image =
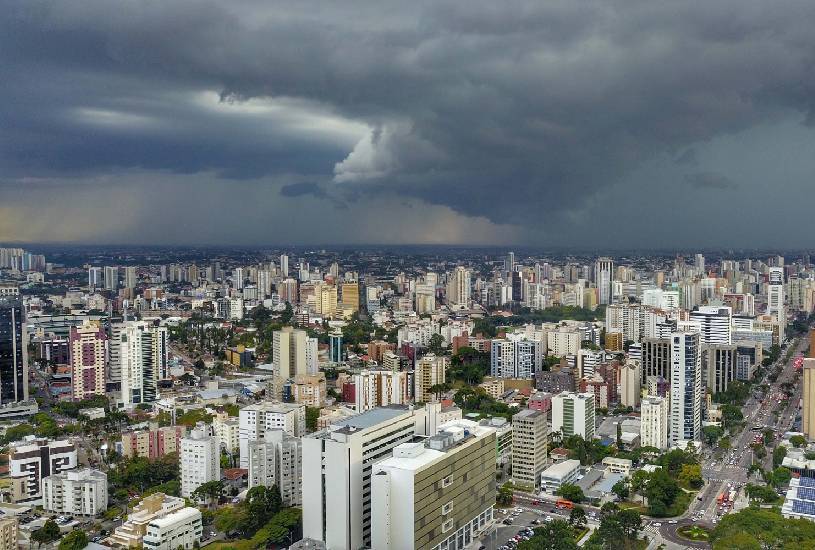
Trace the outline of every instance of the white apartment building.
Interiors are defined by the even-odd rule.
[[[200,423],[188,435],[181,439],[180,463],[181,477],[181,496],[188,498],[201,485],[210,481],[217,481],[221,479],[220,464],[220,443],[218,437],[212,435],[210,426]]]
[[[127,321],[116,334],[119,341],[112,342],[112,347],[118,344],[119,350],[118,359],[121,371],[121,401],[125,406],[154,401],[158,398],[158,381],[166,376],[168,360],[168,335],[166,327],[155,326],[145,321]]]
[[[203,533],[201,512],[197,508],[185,507],[161,517],[151,520],[147,525],[143,540],[144,550],[176,550],[180,549],[187,550],[198,547]]]
[[[353,376],[357,412],[363,412],[379,406],[385,406],[393,404],[404,404],[409,401],[410,393],[408,373],[404,371],[395,371],[388,368],[364,370]]]
[[[543,358],[543,345],[538,341],[531,339],[522,334],[509,334],[503,339],[496,339],[491,341],[491,375],[496,378],[531,378],[540,368]]]
[[[49,441],[45,439],[38,439],[33,436],[29,436],[22,441],[11,443],[9,451],[9,476],[11,480],[11,492],[10,496],[13,503],[28,503],[35,505],[41,503],[42,489],[42,478],[74,469],[77,465],[77,451],[75,445],[69,441]]]
[[[653,447],[662,450],[667,449],[669,444],[668,435],[669,401],[667,397],[666,398],[650,395],[643,398],[641,403],[640,430],[640,443],[642,447]]]
[[[371,477],[374,463],[391,455],[395,446],[413,441],[416,433],[416,423],[419,418],[414,410],[406,406],[391,405],[374,409],[335,423],[325,430],[302,438],[302,460],[303,536],[325,542],[328,550],[356,550],[363,547],[371,547],[372,500],[371,495]]]
[[[268,430],[281,429],[296,437],[304,436],[306,431],[305,416],[305,405],[270,401],[266,401],[244,407],[239,412],[239,434],[240,468],[248,468],[248,442],[257,440]]]
[[[515,483],[537,488],[540,481],[540,473],[545,469],[547,461],[547,447],[549,432],[546,412],[530,409],[525,409],[512,416],[512,453],[511,457],[512,471],[512,477]]]
[[[240,431],[240,422],[238,417],[231,417],[226,413],[220,412],[215,415],[212,421],[212,429],[214,434],[219,440],[220,446],[231,453],[235,453],[239,451]]]
[[[414,397],[416,402],[429,402],[433,397],[429,389],[435,385],[444,383],[446,379],[446,370],[449,363],[449,357],[445,356],[437,356],[431,353],[424,356],[416,363],[414,373],[414,385],[415,383]]]
[[[595,427],[595,396],[591,393],[579,393],[563,392],[552,397],[552,431],[560,432],[563,438],[573,435],[579,435],[586,440],[594,439]]]
[[[262,439],[249,442],[249,462],[248,466],[249,488],[260,486],[270,487],[274,485],[278,486],[284,506],[300,506],[302,502],[302,447],[301,438],[292,436],[280,429],[267,431]]]
[[[670,440],[673,445],[681,441],[695,441],[701,439],[701,406],[703,395],[701,360],[701,338],[699,334],[686,332],[676,332],[671,335],[670,420]]]
[[[548,354],[557,357],[564,357],[568,355],[576,355],[581,346],[581,331],[575,327],[561,326],[554,330],[547,331],[546,336],[546,344],[548,347]]]
[[[50,475],[42,479],[42,503],[44,510],[55,513],[72,515],[95,516],[105,511],[108,506],[107,475],[102,471],[86,468]]]
[[[549,492],[554,493],[562,486],[566,484],[572,484],[576,481],[580,471],[580,460],[569,459],[555,463],[542,472],[540,478],[540,483],[541,489]]]
[[[492,428],[464,420],[460,420],[443,425],[439,433],[424,442],[403,443],[393,449],[393,455],[375,464],[371,475],[372,493],[371,548],[382,550],[462,550],[477,540],[479,535],[491,524],[495,499],[495,436]]]
[[[768,273],[767,296],[767,314],[772,316],[778,325],[779,329],[779,336],[778,343],[782,344],[785,338],[786,312],[784,289],[784,269],[782,265],[781,267],[770,267]]]
[[[700,327],[701,343],[707,345],[717,344],[724,345],[728,345],[732,343],[732,311],[730,307],[726,306],[700,306],[689,313],[690,320],[698,322]]]

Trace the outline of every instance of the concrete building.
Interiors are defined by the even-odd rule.
[[[42,479],[42,505],[44,510],[54,513],[70,515],[95,516],[107,510],[108,504],[108,496],[107,475],[102,471],[86,468],[66,471],[58,474],[53,474]]]
[[[363,412],[381,406],[406,404],[409,400],[410,396],[409,380],[408,373],[404,371],[396,371],[384,368],[375,368],[361,371],[354,375],[355,403],[357,412]]]
[[[778,344],[781,345],[785,339],[785,328],[787,323],[784,290],[784,269],[782,265],[778,267],[770,267],[768,272],[767,295],[767,314],[773,318],[778,328]]]
[[[662,450],[667,449],[669,444],[668,436],[669,414],[669,398],[650,395],[642,399],[641,406],[640,438],[642,447],[653,447]]]
[[[18,550],[18,542],[19,522],[16,517],[3,517],[0,521],[0,550]]]
[[[305,405],[305,406],[318,408],[322,407],[327,396],[326,391],[326,379],[324,373],[320,373],[313,375],[297,375],[283,386],[283,397],[285,401],[292,402]]]
[[[670,406],[670,440],[672,445],[685,441],[696,441],[701,439],[701,408],[703,393],[701,362],[701,338],[698,333],[682,332],[672,333],[671,341]]]
[[[662,339],[652,338],[645,338],[642,342],[641,374],[642,378],[641,383],[646,385],[648,377],[658,376],[667,380],[670,379],[671,365],[671,342],[669,338]]]
[[[262,439],[249,442],[249,459],[248,472],[249,488],[260,486],[270,487],[274,484],[278,486],[284,506],[300,506],[302,502],[302,447],[301,438],[292,436],[279,429],[267,431]]]
[[[27,338],[23,326],[24,312],[21,300],[17,294],[18,290],[15,284],[0,296],[0,406],[28,400],[28,367]]]
[[[737,368],[737,345],[703,345],[701,355],[703,376],[706,386],[714,394],[726,391],[730,382],[736,380]]]
[[[115,528],[114,533],[103,542],[107,545],[116,548],[137,548],[143,546],[143,539],[147,531],[148,524],[153,520],[158,519],[185,508],[185,502],[183,498],[170,496],[160,493],[154,493],[141,500],[128,515],[123,524]]]
[[[512,420],[512,479],[517,484],[535,488],[539,487],[540,480],[539,475],[545,468],[547,461],[547,447],[549,432],[546,413],[532,409],[527,409],[514,414]]]
[[[240,464],[241,468],[248,468],[248,442],[258,440],[267,430],[276,429],[281,429],[296,437],[302,436],[306,433],[305,415],[305,405],[268,401],[243,407],[239,412],[240,431],[239,436]]]
[[[445,356],[437,356],[431,353],[424,356],[416,362],[414,378],[415,387],[414,394],[416,402],[428,402],[433,399],[433,395],[429,389],[435,385],[444,384],[446,379],[446,370],[449,363],[449,358]]]
[[[217,481],[221,480],[220,463],[220,440],[212,434],[211,427],[203,423],[199,423],[187,436],[181,439],[180,460],[181,496],[189,498],[199,486],[210,481]]]
[[[691,321],[698,322],[700,327],[701,343],[705,345],[730,345],[732,342],[732,311],[730,307],[721,306],[717,307],[711,306],[699,306],[689,313],[689,317]]]
[[[108,354],[108,340],[106,332],[100,325],[86,321],[79,327],[71,327],[69,337],[70,362],[72,373],[72,395],[75,400],[81,400],[97,395],[104,395],[106,390],[105,382],[106,368],[106,361]]]
[[[10,498],[12,503],[29,503],[33,505],[41,503],[42,489],[42,478],[60,473],[77,468],[77,451],[75,445],[69,441],[49,441],[45,439],[38,439],[33,436],[29,436],[23,440],[11,444],[9,450],[9,476],[11,480]]]
[[[595,427],[595,395],[590,393],[575,393],[563,392],[552,397],[552,431],[560,432],[563,438],[578,434],[586,440],[594,439]]]
[[[550,466],[541,473],[540,478],[540,485],[541,489],[554,494],[560,487],[566,484],[572,484],[576,481],[580,471],[580,460],[568,459],[556,463]]]
[[[374,409],[335,423],[325,430],[302,438],[302,460],[303,536],[323,541],[330,550],[356,550],[362,547],[371,547],[372,498],[370,481],[374,464],[391,455],[394,448],[401,444],[414,441],[418,418],[415,410],[406,406],[391,405]]]
[[[641,365],[639,361],[628,361],[621,366],[617,372],[618,376],[617,386],[619,391],[619,401],[621,405],[628,407],[636,408],[639,404],[642,384],[641,375]]]
[[[802,419],[802,431],[809,440],[815,440],[815,358],[805,358],[803,363],[802,392],[802,398],[803,404],[801,413]]]
[[[594,273],[596,286],[598,290],[598,300],[599,304],[611,304],[613,296],[613,281],[614,263],[612,259],[607,257],[600,257],[595,263]]]
[[[403,443],[393,449],[393,456],[375,464],[372,471],[372,537],[371,548],[386,550],[412,550],[418,548],[437,550],[462,550],[477,540],[479,536],[492,522],[495,490],[495,435],[493,429],[468,421],[461,420],[441,426],[440,432],[424,442]]]
[[[166,327],[156,326],[144,321],[128,321],[119,328],[111,345],[119,347],[118,361],[121,372],[121,402],[126,406],[155,401],[158,397],[158,381],[166,376],[168,360],[168,333]]]
[[[193,548],[198,548],[203,534],[202,515],[198,509],[191,507],[186,507],[151,520],[147,525],[143,540],[144,548],[152,550],[189,550]]]
[[[575,327],[567,326],[561,326],[553,330],[546,331],[546,345],[548,350],[548,354],[557,357],[564,357],[568,355],[576,355],[580,347],[582,334],[580,330]]]
[[[147,458],[152,460],[171,453],[177,453],[180,448],[180,442],[186,431],[185,426],[174,426],[158,427],[154,425],[150,429],[125,432],[121,435],[122,451],[123,456],[130,458],[135,456]]]
[[[543,356],[543,346],[541,342],[527,338],[522,334],[509,334],[506,338],[491,340],[491,375],[496,378],[531,378],[541,367]]]
[[[233,454],[239,452],[240,430],[240,425],[239,418],[231,416],[224,412],[217,412],[212,421],[212,430],[214,435],[218,438],[221,448]]]

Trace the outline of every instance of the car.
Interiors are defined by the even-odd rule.
[[[652,524],[653,526],[657,527],[661,527],[662,524],[660,522],[656,522]]]
[[[503,520],[503,523],[507,525],[512,525],[513,523],[513,519],[511,518],[507,518]]]
[[[522,514],[523,510],[522,508],[517,508],[516,507],[515,512],[520,514],[521,512]]]
[[[546,522],[550,522],[554,520],[553,519],[552,516],[546,516],[545,520]]]
[[[537,518],[532,521],[532,524],[537,525],[539,525],[541,522],[541,520]]]
[[[668,524],[677,524],[677,520],[669,520]]]

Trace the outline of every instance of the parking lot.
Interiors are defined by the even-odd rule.
[[[479,540],[482,550],[510,550],[516,548],[519,541],[530,535],[526,529],[533,529],[547,521],[552,521],[556,519],[569,520],[569,510],[558,510],[546,502],[539,508],[518,507],[506,509],[506,510],[495,508],[495,527]],[[480,548],[476,544],[475,548]]]

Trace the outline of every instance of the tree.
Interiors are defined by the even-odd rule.
[[[317,430],[318,425],[318,421],[320,414],[320,407],[310,407],[306,406],[306,426],[307,430],[312,431]]]
[[[569,520],[569,524],[576,528],[583,528],[587,523],[587,516],[585,511],[583,507],[578,506],[574,506],[570,513]]]
[[[614,484],[612,488],[612,492],[621,500],[626,500],[629,496],[630,492],[629,490],[629,486],[626,480],[623,479]]]
[[[795,435],[791,437],[790,436],[789,440],[792,445],[796,448],[807,445],[806,444],[806,438],[800,435]]]
[[[650,477],[649,473],[643,470],[636,470],[631,476],[630,481],[630,485],[631,491],[636,494],[640,494],[644,497],[643,490],[647,485],[647,483]]]
[[[730,449],[732,445],[731,438],[728,436],[724,436],[719,439],[719,447],[725,451]]]
[[[701,475],[701,469],[700,465],[688,464],[684,464],[681,468],[678,478],[680,484],[686,487],[698,489],[705,483]]]
[[[508,506],[512,504],[514,498],[513,485],[511,482],[507,482],[498,489],[498,493],[496,499],[496,503],[501,506]]]
[[[279,512],[282,506],[282,499],[277,484],[269,488],[262,486],[258,486],[254,487],[248,491],[245,503],[247,515],[243,530],[248,533],[254,534],[271,519],[270,518]]]
[[[773,450],[773,467],[775,468],[780,467],[782,463],[787,454],[787,450],[786,446],[780,445]]]
[[[582,502],[585,498],[584,494],[581,488],[576,485],[567,483],[562,485],[556,492],[556,494],[561,496],[565,499],[570,501],[574,503],[578,503]]]
[[[438,355],[443,354],[445,350],[444,342],[444,338],[439,334],[433,334],[430,339],[428,344],[428,348],[429,352]]]
[[[560,520],[554,520],[540,527],[534,529],[534,535],[527,541],[521,542],[518,546],[518,550],[577,550],[578,546],[574,538],[575,535],[572,527],[566,521]]]
[[[711,534],[710,539],[714,550],[749,550],[765,548],[812,548],[815,544],[815,523],[802,519],[785,519],[776,511],[750,507],[734,514],[728,514],[723,517]]]
[[[42,544],[47,544],[59,539],[61,535],[58,524],[49,518],[42,527],[32,532],[31,536],[31,540],[38,543],[38,546]]]
[[[73,530],[60,541],[58,548],[58,550],[83,550],[88,544],[88,538],[86,532],[82,530]]]
[[[223,481],[216,480],[206,482],[199,486],[192,492],[191,497],[196,500],[208,503],[206,504],[211,505],[213,500],[217,502],[223,491],[224,485]]]
[[[676,480],[663,468],[654,471],[651,475],[646,487],[646,496],[648,500],[649,515],[657,517],[663,517],[668,515],[670,507],[673,503],[680,490]]]
[[[724,433],[724,431],[721,427],[712,425],[702,427],[703,436],[706,443],[710,446],[714,446],[715,444]]]

